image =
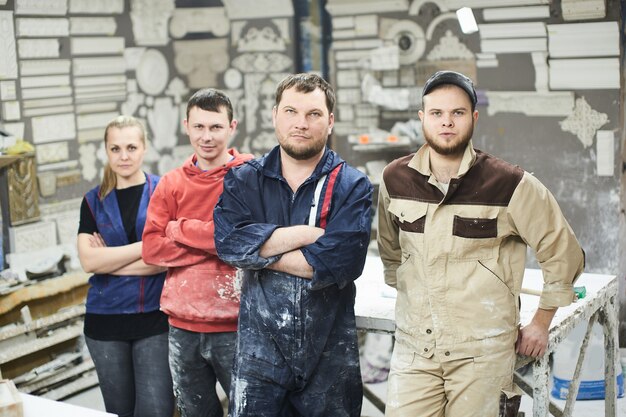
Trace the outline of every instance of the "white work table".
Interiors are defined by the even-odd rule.
[[[605,362],[605,382],[606,386],[605,417],[616,417],[616,383],[615,364],[618,353],[617,336],[617,306],[618,284],[615,276],[583,273],[574,286],[586,286],[586,296],[567,307],[559,308],[551,324],[548,347],[548,352],[553,352],[561,341],[565,339],[576,325],[582,322],[590,323],[586,337],[583,341],[581,352],[586,350],[592,322],[598,321],[603,328],[606,349]],[[383,266],[379,256],[368,256],[362,276],[356,280],[357,292],[355,307],[357,327],[363,331],[394,334],[395,326],[395,290],[384,284]],[[533,417],[548,417],[550,412],[556,416],[570,417],[580,381],[581,357],[570,387],[570,394],[562,411],[550,401],[548,387],[550,371],[548,360],[549,354],[535,360],[528,357],[518,356],[517,368],[532,362],[534,388],[530,386],[516,373],[515,378],[517,384],[529,395],[533,398]],[[539,302],[539,296],[522,294],[520,316],[522,326],[530,322]],[[526,269],[523,284],[524,288],[541,290],[543,283],[541,270],[533,269]]]
[[[116,417],[116,415],[100,411],[78,406],[52,400],[41,397],[20,393],[23,406],[23,417],[110,417]]]

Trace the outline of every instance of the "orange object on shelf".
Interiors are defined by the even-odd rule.
[[[398,142],[398,137],[394,135],[389,135],[387,138],[387,142]]]
[[[359,143],[362,144],[366,144],[370,142],[370,140],[369,135],[365,134],[363,134],[359,136]]]

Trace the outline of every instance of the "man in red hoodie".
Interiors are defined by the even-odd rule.
[[[240,289],[240,281],[236,269],[221,261],[217,256],[214,241],[213,210],[222,192],[224,177],[228,170],[252,158],[227,147],[237,125],[230,100],[226,95],[216,89],[203,89],[196,92],[188,101],[184,125],[195,153],[181,166],[163,176],[150,201],[143,236],[142,255],[145,263],[169,267],[161,297],[161,308],[169,317],[169,360],[178,406],[183,417],[210,416],[222,417],[223,411],[215,389],[217,380],[226,392],[230,390],[231,372],[235,348]]]

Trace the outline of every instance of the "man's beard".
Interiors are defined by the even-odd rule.
[[[326,141],[316,141],[312,142],[309,146],[303,147],[294,146],[286,140],[280,143],[281,147],[287,155],[296,160],[307,160],[312,158],[318,155],[322,152],[326,145]]]
[[[460,140],[454,142],[445,146],[441,146],[437,141],[433,139],[431,135],[423,128],[423,133],[426,141],[429,146],[437,153],[441,155],[450,156],[458,155],[463,154],[468,144],[472,137],[473,133],[474,125],[473,121],[471,127],[463,136],[460,136]]]

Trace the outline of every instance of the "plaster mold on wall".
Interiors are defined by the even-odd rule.
[[[71,17],[69,20],[69,30],[71,35],[114,35],[117,29],[117,25],[115,19],[112,17]]]
[[[173,42],[174,56],[174,63],[177,70],[182,74],[187,75],[187,83],[188,87],[196,89],[208,86],[217,85],[219,75],[227,69],[229,64],[228,41],[225,37],[217,39],[184,41],[177,41]]]
[[[549,71],[547,62],[547,58],[548,54],[544,52],[533,52],[531,55],[532,60],[535,70],[535,89],[540,92],[545,92],[549,91]]]
[[[516,38],[514,39],[487,39],[481,40],[481,51],[489,53],[527,53],[539,51],[547,51],[547,38]]]
[[[9,227],[9,236],[12,253],[21,253],[44,249],[48,247],[53,247],[57,245],[55,222],[40,221],[35,223],[13,227]]]
[[[398,47],[400,64],[405,65],[412,64],[421,58],[425,50],[426,44],[426,39],[423,30],[416,22],[409,20],[401,20],[391,24],[387,29],[383,29],[383,23],[387,18],[381,21],[381,31],[384,31],[383,39],[393,41]]]
[[[620,71],[618,58],[597,58],[595,59],[549,59],[549,69],[550,87],[552,90],[599,89],[620,89]]]
[[[237,89],[241,86],[243,81],[243,77],[242,73],[238,70],[234,68],[230,68],[225,71],[223,75],[223,79],[225,86],[229,89]]]
[[[176,133],[179,123],[178,112],[170,97],[160,97],[155,99],[154,107],[147,111],[147,118],[152,134],[152,139],[154,147],[158,150],[169,149],[176,146],[178,138]]]
[[[74,86],[78,87],[95,86],[109,85],[118,84],[125,84],[127,79],[125,75],[120,74],[120,75],[97,76],[77,77],[74,78]]]
[[[25,123],[23,122],[18,122],[14,123],[3,123],[4,129],[8,132],[13,136],[14,136],[18,139],[24,139]]]
[[[336,81],[337,87],[341,88],[346,87],[360,87],[360,80],[359,71],[355,70],[349,70],[345,71],[336,71]]]
[[[379,39],[352,39],[348,40],[334,41],[333,44],[333,50],[348,49],[372,49],[384,46],[383,45],[383,40]]]
[[[417,15],[424,4],[431,3],[436,4],[440,11],[444,12],[452,10],[453,11],[457,10],[462,7],[479,8],[506,6],[516,6],[531,5],[550,4],[551,0],[413,0],[410,7],[409,12],[410,15]]]
[[[93,102],[106,101],[123,101],[126,97],[126,91],[124,85],[121,88],[113,90],[109,90],[90,92],[78,91],[75,95],[75,100],[77,104],[89,103]]]
[[[544,117],[567,116],[571,114],[574,108],[574,92],[547,92],[543,93],[535,92],[505,91],[487,91],[486,94],[488,102],[487,113],[491,116],[497,113],[507,112],[510,113],[522,113],[528,116],[539,117]]]
[[[74,115],[73,113],[47,116],[34,117],[31,119],[33,142],[37,144],[62,140],[73,140],[76,136],[76,131]]]
[[[549,44],[549,51],[551,58],[595,57],[619,56],[620,51],[619,40],[619,31],[618,22],[614,21],[608,22],[580,23],[547,25]]]
[[[383,71],[382,76],[381,82],[384,87],[396,87],[398,84],[398,71]]]
[[[172,97],[176,105],[181,104],[183,97],[188,95],[190,91],[185,84],[180,78],[176,77],[170,81],[165,92],[165,94]]]
[[[409,0],[328,0],[326,7],[327,11],[333,16],[361,14],[399,12],[406,12],[409,8]]]
[[[69,36],[69,22],[67,18],[17,18],[15,28],[17,37],[65,37]]]
[[[426,40],[432,40],[433,34],[438,25],[445,20],[457,20],[456,13],[442,13],[436,17],[430,22],[426,31]]]
[[[495,68],[499,66],[499,62],[496,54],[492,53],[477,53],[476,56],[477,60],[476,61],[476,66],[479,68]]]
[[[96,163],[97,162],[96,155],[96,146],[92,143],[80,145],[79,150],[79,159],[81,167],[81,173],[84,179],[88,181],[92,181],[96,178],[97,174]]]
[[[505,7],[501,8],[486,8],[482,10],[483,16],[483,20],[488,21],[520,20],[541,19],[548,19],[550,16],[550,7],[547,5],[542,5],[538,6]]]
[[[70,39],[70,47],[72,55],[122,55],[125,48],[125,41],[124,37],[74,37]]]
[[[363,50],[341,50],[335,52],[335,60],[338,61],[362,61],[360,60],[366,61],[370,57],[371,51]],[[388,65],[386,64],[381,64],[382,65]]]
[[[15,0],[15,4],[14,6],[16,15],[59,15],[63,16],[67,14],[67,0],[46,0],[44,8],[42,4],[41,0]]]
[[[72,169],[67,171],[58,173],[56,174],[57,180],[56,182],[57,188],[64,187],[69,185],[73,185],[78,183],[82,180],[82,176],[80,170],[76,169]]]
[[[20,61],[19,65],[20,69],[20,73],[22,77],[29,76],[59,74],[70,74],[71,61],[67,59],[53,59],[49,60],[36,60]]]
[[[143,47],[127,47],[124,51],[124,57],[126,64],[126,69],[130,71],[135,71],[139,64],[143,55],[147,48]]]
[[[40,204],[40,212],[42,220],[46,220],[54,218],[58,215],[62,215],[68,212],[79,211],[80,205],[82,201],[82,197],[79,197],[52,203]]]
[[[288,56],[277,52],[271,52],[265,53],[262,52],[258,53],[245,53],[238,56],[232,60],[231,65],[244,73],[261,72],[282,72],[287,70],[292,67],[293,63],[292,59]]]
[[[397,110],[406,110],[409,106],[409,90],[405,88],[383,88],[375,78],[367,73],[363,78],[361,88],[363,100],[386,109]],[[370,113],[364,114],[363,111],[364,107],[358,105],[357,110],[357,125],[358,119],[369,118],[373,118],[378,116],[378,112],[375,114]],[[371,106],[367,108],[373,108]]]
[[[286,49],[285,41],[277,31],[272,26],[266,26],[262,28],[258,28],[253,26],[254,27],[249,27],[245,35],[238,40],[237,45],[237,52],[272,51],[285,51]]]
[[[80,201],[74,209],[45,218],[45,220],[52,221],[55,223],[60,244],[72,245],[76,246],[76,232],[77,232],[80,220],[80,210],[75,208],[80,206]]]
[[[111,120],[118,116],[118,112],[105,112],[103,113],[98,113],[86,114],[77,116],[76,121],[78,130],[95,129],[100,129],[104,132],[104,129]]]
[[[291,34],[289,30],[289,20],[284,18],[278,18],[274,19],[271,19],[271,21],[275,26],[278,29],[280,37],[284,40],[285,43],[290,43],[291,41]]]
[[[475,60],[474,53],[454,35],[448,30],[443,37],[440,38],[438,44],[434,46],[428,54],[426,58],[429,61],[434,61],[452,59],[458,59]]]
[[[124,11],[124,0],[69,0],[70,14],[122,14]]]
[[[164,55],[158,49],[147,49],[142,55],[136,70],[136,77],[138,85],[142,91],[149,95],[160,95],[166,87],[169,80],[169,69],[167,61]]]
[[[16,93],[16,81],[0,81],[0,100],[6,101],[7,100],[14,100],[17,98]]]
[[[182,38],[189,33],[212,33],[219,38],[228,35],[230,28],[230,22],[226,16],[224,7],[207,7],[197,8],[193,8],[178,8],[174,10],[169,25],[169,31],[172,37],[178,39]]]
[[[281,17],[290,17],[294,15],[293,5],[291,0],[222,0],[226,10],[226,14],[230,20],[240,20]]]
[[[135,43],[142,46],[163,46],[169,43],[168,29],[167,24],[175,9],[175,0],[131,0],[131,10],[130,14]]]
[[[103,112],[116,111],[118,107],[118,103],[114,102],[102,102],[98,103],[92,103],[80,104],[76,106],[76,113],[82,114],[85,113]]]
[[[68,105],[73,103],[72,97],[60,97],[56,98],[52,98],[29,100],[25,100],[22,102],[22,106],[24,109],[45,107],[58,106]]]
[[[40,108],[24,109],[23,116],[28,117],[47,115],[53,114],[73,112],[75,111],[74,105],[68,105],[66,106],[44,107]]]
[[[607,130],[598,130],[596,137],[596,153],[597,157],[596,161],[597,173],[598,176],[613,176],[615,168],[615,152],[614,148],[615,136],[613,131]]]
[[[0,79],[13,79],[17,78],[17,59],[13,23],[13,13],[9,11],[0,11],[0,55],[3,59],[0,59]]]
[[[483,24],[479,25],[479,32],[481,39],[495,39],[518,38],[534,38],[545,37],[547,36],[546,25],[542,22],[513,23],[510,22],[506,23],[501,23]]]
[[[574,111],[564,120],[559,122],[562,131],[573,133],[581,142],[586,149],[593,144],[593,139],[597,130],[609,121],[607,114],[596,111],[588,104],[584,97],[576,99]]]
[[[2,120],[13,121],[20,120],[21,117],[19,101],[7,101],[2,103]]]
[[[600,19],[606,17],[606,7],[605,0],[561,0],[561,8],[564,20],[569,21],[577,20]]]
[[[20,82],[21,88],[34,88],[41,87],[64,86],[70,86],[70,79],[69,75],[49,75],[47,76],[21,77]]]
[[[355,28],[354,26],[355,33],[355,37],[372,37],[377,36],[378,32],[378,15],[359,15],[354,17]]]
[[[32,99],[45,98],[67,96],[71,96],[72,92],[72,88],[68,86],[64,87],[47,87],[24,89],[22,91],[22,98],[26,100],[27,99]]]
[[[36,159],[38,164],[42,164],[53,163],[68,160],[69,158],[69,142],[63,141],[59,142],[37,145],[36,148]]]
[[[110,74],[125,74],[126,68],[124,57],[116,57],[80,58],[72,58],[72,67],[74,76],[84,76]]]
[[[371,50],[369,54],[368,60],[363,61],[363,65],[360,67],[365,67],[369,69],[377,71],[396,70],[400,68],[400,52],[397,45],[392,45],[390,46],[385,46]]]
[[[20,39],[17,41],[18,47],[18,52],[20,59],[29,58],[58,58],[60,55],[60,44],[58,39]]]

